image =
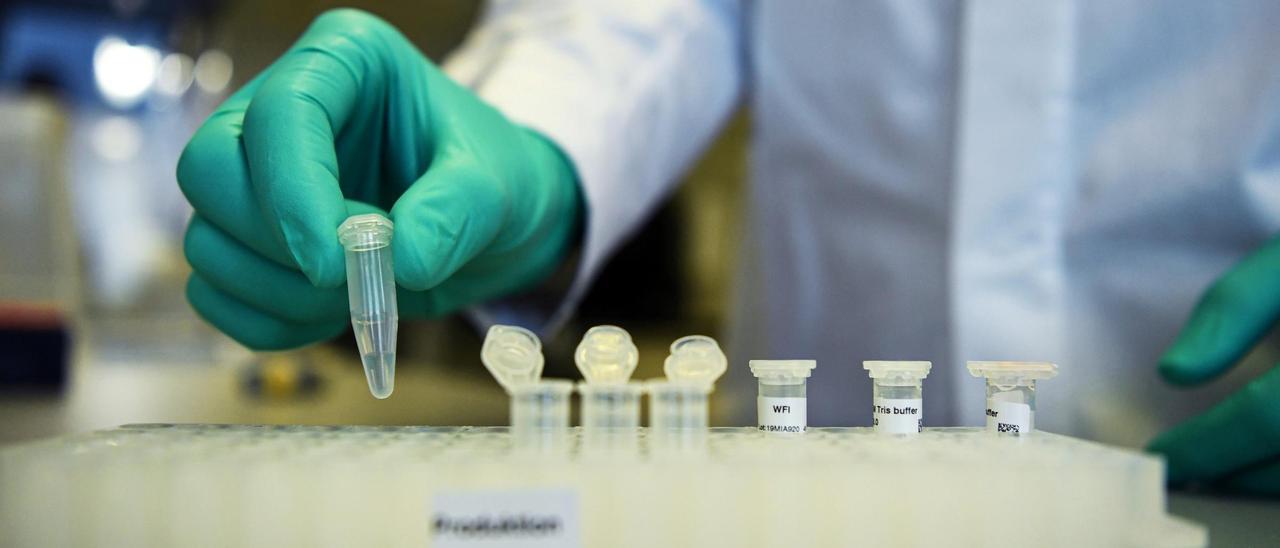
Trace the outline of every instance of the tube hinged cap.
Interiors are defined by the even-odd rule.
[[[664,373],[668,380],[675,382],[711,385],[727,370],[727,357],[713,338],[701,335],[690,335],[678,339],[672,343],[669,354],[664,363]]]
[[[374,213],[349,216],[340,226],[337,231],[340,244],[345,248],[358,250],[373,249],[390,245],[395,226],[392,221],[383,215]]]
[[[919,379],[926,378],[931,369],[931,361],[903,361],[874,360],[863,362],[864,369],[868,371],[871,379],[894,378]]]
[[[973,377],[1001,378],[1013,377],[1032,380],[1050,379],[1056,376],[1058,367],[1055,363],[1047,362],[1012,361],[968,361],[966,365],[969,372]]]
[[[628,332],[620,327],[609,325],[591,327],[584,335],[575,352],[575,363],[588,383],[614,384],[627,383],[638,362],[638,351]]]
[[[544,364],[540,340],[534,333],[521,327],[504,325],[494,325],[488,330],[481,352],[481,360],[486,368],[509,394],[517,386],[537,383],[541,376]]]
[[[798,384],[810,377],[812,370],[816,368],[816,360],[749,360],[749,366],[754,376],[767,384]]]

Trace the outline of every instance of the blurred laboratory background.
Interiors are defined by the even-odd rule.
[[[180,244],[190,210],[175,182],[174,167],[185,142],[214,107],[283,52],[315,16],[339,3],[313,0],[248,1],[244,0],[0,0],[0,297],[0,444],[137,422],[356,424],[503,424],[507,400],[477,359],[483,334],[460,317],[402,324],[396,393],[387,401],[370,396],[350,334],[316,347],[281,353],[251,353],[201,321],[184,300],[187,267]],[[587,326],[612,322],[630,329],[642,353],[637,378],[659,376],[669,343],[685,333],[718,334],[728,305],[730,271],[735,261],[748,114],[740,112],[675,194],[604,271],[572,323],[546,344],[548,376],[577,378],[570,353]],[[432,59],[440,61],[465,37],[482,4],[459,0],[354,2],[394,23]]]

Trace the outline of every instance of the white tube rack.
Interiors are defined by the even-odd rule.
[[[581,428],[569,428],[559,445],[517,446],[504,428],[139,425],[0,449],[0,546],[425,546],[434,540],[433,503],[443,493],[555,492],[575,499],[580,529],[566,532],[583,546],[1204,546],[1208,539],[1203,527],[1166,515],[1162,461],[1151,456],[1042,432],[1022,437],[993,436],[981,428],[928,429],[911,439],[889,439],[866,428],[813,428],[803,437],[766,436],[752,428],[714,428],[694,444],[650,446],[646,428],[634,429],[635,443],[598,450],[583,442]]]

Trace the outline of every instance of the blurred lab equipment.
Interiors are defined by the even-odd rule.
[[[0,380],[0,387],[21,386],[60,389],[66,384],[71,354],[72,327],[79,305],[79,268],[74,230],[68,221],[72,218],[60,155],[65,142],[66,120],[54,101],[44,96],[0,93],[0,200]]]

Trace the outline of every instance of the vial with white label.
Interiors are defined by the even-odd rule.
[[[749,366],[754,376],[758,378],[758,429],[766,433],[785,434],[799,434],[807,431],[807,381],[816,365],[815,360],[750,360]]]
[[[969,361],[966,366],[972,376],[986,378],[987,399],[985,415],[988,431],[999,434],[1024,435],[1034,431],[1034,423],[1036,392],[1036,381],[1054,377],[1057,373],[1057,365],[1049,362],[989,361]]]
[[[931,370],[931,361],[864,361],[863,365],[873,381],[873,427],[877,433],[904,436],[912,436],[922,431],[923,412],[922,399],[922,381]]]

